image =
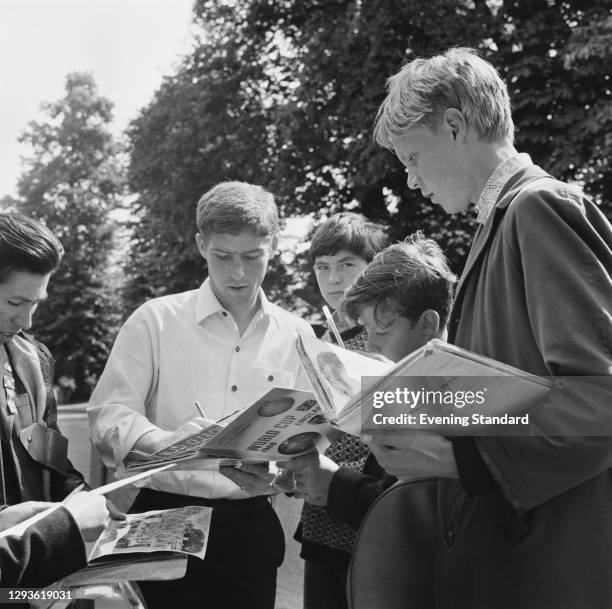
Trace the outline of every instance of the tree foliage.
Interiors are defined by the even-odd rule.
[[[612,214],[612,171],[608,160],[612,151],[612,3],[608,1],[580,0],[553,2],[543,0],[515,1],[504,3],[500,17],[506,26],[497,40],[499,51],[495,56],[495,62],[507,81],[514,104],[514,117],[518,128],[517,137],[518,147],[530,153],[535,161],[560,179],[580,181],[588,193],[602,203],[605,213]]]
[[[175,74],[167,78],[152,102],[132,125],[129,133],[132,146],[130,185],[138,194],[136,240],[129,269],[131,279],[129,299],[135,304],[148,296],[195,286],[202,275],[202,262],[193,243],[195,203],[205,190],[219,181],[230,179],[253,181],[273,189],[284,214],[318,214],[323,210],[336,211],[352,205],[373,219],[393,224],[396,238],[427,223],[431,234],[444,234],[443,227],[463,224],[446,218],[408,192],[400,163],[371,144],[370,131],[377,106],[384,95],[384,78],[405,61],[409,44],[423,52],[458,41],[477,46],[484,38],[490,14],[484,3],[435,1],[430,3],[392,1],[381,10],[380,3],[337,0],[327,2],[238,0],[224,3],[202,0],[195,3],[194,19],[202,34],[198,45]],[[291,302],[293,291],[284,288],[300,284],[295,272],[278,261],[266,283],[273,292]],[[389,212],[388,194],[394,190],[413,205],[403,207],[399,224]],[[442,27],[439,13],[447,16],[453,27]],[[308,289],[301,292],[308,300],[316,295]],[[432,21],[441,24],[431,32]]]
[[[117,325],[117,286],[113,285],[109,259],[114,243],[112,222],[109,214],[119,203],[124,193],[124,178],[119,147],[108,129],[112,116],[112,103],[99,94],[92,76],[86,73],[72,73],[66,77],[65,96],[55,102],[42,104],[42,119],[30,123],[20,138],[30,149],[18,186],[19,198],[17,203],[19,211],[43,221],[60,239],[65,249],[64,260],[50,282],[48,299],[37,312],[33,332],[49,346],[56,358],[56,376],[65,387],[74,391],[73,399],[86,399],[105,362]]]
[[[428,56],[452,46],[474,46],[499,69],[508,82],[515,109],[518,148],[533,155],[534,160],[560,178],[580,180],[589,192],[604,201],[604,209],[609,212],[611,180],[608,159],[612,143],[609,74],[612,35],[610,3],[584,0],[385,0],[195,0],[193,21],[201,35],[194,51],[165,83],[129,131],[132,145],[130,184],[139,195],[137,206],[141,224],[136,227],[137,242],[130,269],[133,304],[146,296],[196,286],[202,274],[202,263],[193,244],[195,203],[201,194],[216,182],[228,179],[250,180],[267,186],[276,194],[284,215],[309,215],[317,220],[332,212],[351,208],[387,225],[394,240],[420,229],[442,243],[456,272],[461,271],[474,229],[472,215],[448,217],[407,187],[403,168],[390,152],[378,149],[370,138],[374,118],[385,93],[385,79],[414,56]],[[287,268],[278,261],[267,284],[277,298],[293,309],[298,295],[314,304],[317,297],[304,255],[297,255]]]
[[[229,11],[219,22],[209,24],[193,53],[185,59],[177,73],[166,78],[153,101],[132,124],[129,133],[132,149],[129,176],[131,189],[139,195],[134,207],[139,221],[135,226],[132,258],[128,268],[132,282],[128,299],[135,301],[147,296],[193,288],[201,280],[203,265],[194,241],[196,204],[200,195],[220,181],[237,179],[265,184],[268,158],[268,128],[271,122],[259,85],[263,78],[261,65],[244,54],[244,50],[230,30],[232,24]]]

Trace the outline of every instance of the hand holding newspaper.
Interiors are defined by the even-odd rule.
[[[189,469],[217,469],[222,465],[233,465],[239,462],[259,462],[283,460],[306,453],[327,442],[326,437],[331,429],[316,400],[311,392],[275,387],[243,411],[220,421],[215,422],[188,436],[152,454],[131,451],[126,458],[126,471],[149,468],[167,462],[182,462],[179,467]]]

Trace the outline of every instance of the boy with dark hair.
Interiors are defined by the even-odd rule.
[[[380,252],[346,292],[343,307],[344,312],[367,331],[367,351],[380,354],[396,362],[434,338],[445,340],[449,312],[452,305],[453,291],[456,278],[452,272],[440,247],[433,241],[417,233],[404,242],[395,244]],[[315,453],[294,459],[284,467],[293,472],[298,490],[319,505],[324,505],[328,515],[341,522],[349,524],[356,530],[372,502],[389,484],[389,479],[382,480],[382,471],[371,454],[368,458],[363,473],[332,463],[328,456]],[[373,472],[375,476],[364,475]]]
[[[345,290],[372,259],[374,255],[388,245],[388,238],[383,227],[354,212],[341,212],[332,216],[315,231],[310,246],[309,255],[312,262],[319,289],[326,303],[334,312],[333,317],[343,341],[356,338],[355,344],[351,344],[347,348],[363,349],[363,342],[359,340],[360,329],[349,322],[341,311],[340,306]],[[332,339],[329,331],[323,339]]]
[[[64,499],[83,483],[83,477],[72,466],[67,457],[67,442],[56,427],[57,408],[52,388],[53,360],[47,348],[24,332],[30,328],[36,307],[45,298],[49,279],[61,260],[63,249],[58,239],[43,224],[19,214],[0,213],[0,373],[2,377],[0,395],[0,506],[12,506],[0,512],[0,527],[6,528]],[[3,540],[0,549],[0,585],[42,586],[54,581],[85,565],[87,561],[84,540],[94,540],[103,529],[108,519],[105,498],[77,492],[61,506],[18,538],[12,537]]]
[[[334,311],[333,318],[345,347],[354,350],[364,350],[366,336],[363,329],[349,320],[341,310],[341,304],[345,291],[373,258],[376,253],[386,246],[388,239],[383,227],[354,212],[342,212],[332,216],[315,230],[309,251],[319,289],[327,305]],[[314,497],[306,496],[300,523],[295,538],[302,543],[301,557],[305,559],[304,580],[304,609],[319,607],[330,609],[346,607],[345,583],[347,570],[356,534],[355,528],[348,524],[329,517],[324,508],[314,504]],[[356,438],[344,433],[340,438],[329,446],[325,453],[329,463],[341,462],[360,473],[370,450]],[[332,341],[332,336],[328,328],[322,339]]]
[[[353,212],[340,212],[333,215],[316,230],[313,236],[309,250],[309,255],[313,264],[321,256],[337,254],[340,250],[346,250],[370,262],[376,253],[384,248],[388,242],[388,238],[382,226],[369,220],[360,214]]]
[[[346,292],[343,309],[349,317],[358,321],[367,331],[367,351],[381,354],[394,361],[398,361],[433,338],[445,339],[448,320],[451,308],[456,277],[452,272],[441,249],[433,240],[425,238],[420,232],[403,242],[395,244],[380,253]]]

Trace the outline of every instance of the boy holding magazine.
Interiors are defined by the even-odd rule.
[[[361,273],[372,260],[375,254],[387,245],[388,239],[383,227],[356,213],[342,212],[332,216],[314,232],[309,252],[318,286],[325,303],[333,310],[333,319],[345,348],[352,350],[365,350],[366,338],[364,330],[347,317],[340,307],[345,291]],[[304,577],[304,609],[322,607],[329,609],[344,609],[346,605],[346,575],[356,533],[355,528],[351,524],[332,518],[307,491],[302,515],[295,537],[302,545],[301,557],[305,560]],[[360,474],[370,450],[357,438],[348,434],[343,434],[325,450],[325,460],[330,463],[341,462],[349,470]],[[328,329],[322,340],[332,342],[333,338]]]
[[[365,348],[397,362],[432,338],[445,338],[455,279],[441,250],[435,242],[417,233],[405,242],[394,244],[378,254],[345,293],[342,309],[348,318],[359,323],[367,333]],[[335,523],[337,531],[346,528],[355,534],[370,505],[396,479],[385,474],[372,455],[365,452],[362,468],[357,468],[332,454],[329,450],[324,454],[314,453],[293,459],[285,466],[294,473],[297,489],[307,498],[303,520],[315,509],[324,513],[328,522]],[[327,578],[333,578],[337,585],[336,606],[346,607],[346,575],[352,547],[342,555],[330,552],[315,554],[306,562],[305,593],[305,609],[315,609],[331,606],[323,594],[330,595],[331,586],[326,589],[318,588],[315,595],[309,587],[308,573],[317,572],[327,569]],[[303,555],[307,552],[313,553],[313,548],[305,544]]]

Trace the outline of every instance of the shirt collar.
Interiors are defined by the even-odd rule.
[[[486,183],[476,204],[476,208],[478,213],[477,222],[483,224],[487,221],[492,211],[503,188],[510,178],[519,170],[533,164],[529,155],[525,153],[521,153],[507,159],[499,164],[493,172]]]
[[[207,278],[200,287],[197,293],[195,312],[196,322],[200,323],[207,318],[215,314],[222,314],[225,310],[213,292],[211,287],[210,278]],[[269,317],[275,321],[277,327],[280,328],[280,323],[277,310],[268,300],[260,287],[258,292],[260,307],[256,314],[262,317]]]

